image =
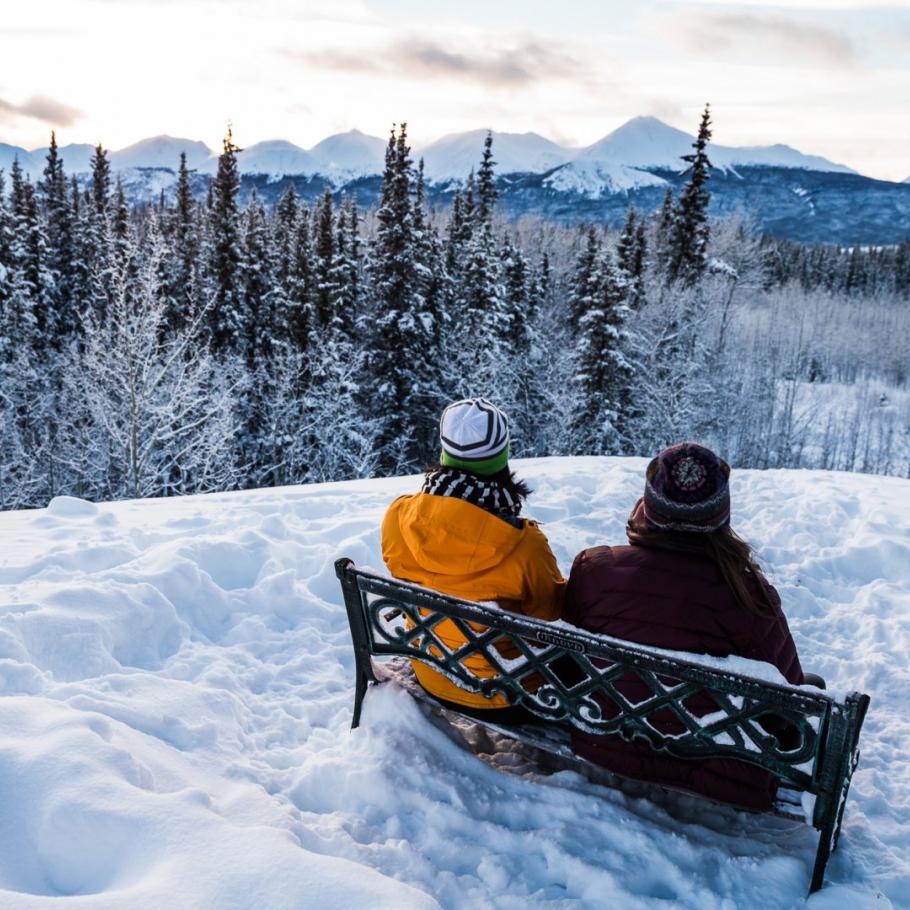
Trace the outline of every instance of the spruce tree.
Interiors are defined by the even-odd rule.
[[[433,386],[435,356],[427,344],[435,329],[424,311],[426,303],[421,293],[422,276],[415,233],[412,191],[414,178],[407,138],[406,124],[401,124],[397,134],[393,129],[387,146],[377,219],[378,224],[370,253],[372,347],[367,365],[368,383],[364,405],[380,419],[377,442],[378,468],[384,474],[417,467],[431,457],[435,422],[438,418],[439,390]]]
[[[285,294],[290,297],[292,293],[296,233],[299,214],[299,203],[294,185],[291,181],[275,207],[273,237],[276,259],[276,276]]]
[[[40,187],[44,219],[46,226],[48,265],[53,277],[53,307],[57,315],[58,333],[54,340],[56,345],[61,343],[64,337],[72,335],[76,330],[78,318],[73,299],[74,261],[73,228],[70,207],[67,195],[67,184],[54,132],[53,131]]]
[[[297,350],[304,351],[308,349],[314,322],[313,304],[314,290],[314,271],[311,229],[312,212],[306,205],[300,207],[298,219],[294,252],[294,265],[289,302],[289,331]]]
[[[7,204],[4,173],[0,169],[0,357],[2,357],[4,348],[12,344],[13,339],[8,336],[3,325],[10,303],[12,288],[12,280],[13,260],[12,256],[13,234],[12,214]]]
[[[576,368],[575,379],[577,394],[572,423],[573,447],[576,454],[617,454],[622,451],[626,436],[624,422],[630,397],[632,369],[625,356],[626,333],[624,325],[628,312],[625,302],[628,291],[628,280],[607,252],[598,258],[590,284],[593,292],[580,322],[575,348]]]
[[[495,184],[494,171],[495,162],[492,151],[492,132],[488,131],[484,141],[481,163],[477,173],[476,187],[477,191],[477,204],[475,216],[477,221],[481,223],[489,221],[492,216],[493,211],[498,194]]]
[[[599,273],[598,265],[601,251],[596,232],[593,226],[589,226],[586,232],[584,244],[577,258],[570,291],[568,321],[571,331],[577,331],[581,320],[591,305],[595,297]]]
[[[181,152],[176,186],[174,207],[170,217],[171,250],[170,255],[170,272],[164,285],[169,302],[167,313],[167,324],[172,331],[178,330],[186,325],[196,307],[195,295],[196,285],[196,264],[199,252],[199,240],[197,228],[196,207],[193,197],[185,152]]]
[[[210,272],[212,276],[214,298],[210,316],[210,327],[215,350],[219,352],[240,349],[246,328],[240,278],[241,248],[241,234],[238,198],[240,179],[236,156],[240,149],[234,143],[230,125],[223,141],[223,151],[219,157],[217,173],[212,185],[210,217],[212,240]]]
[[[707,152],[707,145],[711,137],[710,105],[706,105],[701,121],[697,137],[693,144],[694,152],[681,157],[689,166],[689,179],[681,191],[670,235],[669,250],[668,276],[670,280],[678,280],[687,285],[694,284],[702,275],[706,267],[709,236],[708,210],[710,195],[706,185],[710,177],[711,164]]]
[[[11,244],[10,255],[12,274],[8,317],[13,343],[29,347],[42,353],[54,345],[57,331],[57,320],[54,308],[54,279],[48,263],[47,242],[36,191],[29,179],[25,178],[16,158],[11,171],[12,183]]]
[[[71,228],[72,259],[70,266],[69,289],[68,287],[69,300],[64,312],[68,314],[67,320],[77,335],[82,331],[81,314],[89,302],[90,294],[91,252],[89,244],[92,233],[91,228],[91,210],[84,202],[84,197],[80,189],[77,179],[74,175],[70,180],[69,213]]]
[[[628,301],[630,306],[637,308],[644,294],[644,276],[646,249],[646,238],[643,221],[639,220],[633,203],[630,207],[617,245],[617,260],[620,268],[626,276],[630,284]]]
[[[96,215],[101,216],[107,214],[110,192],[110,164],[107,157],[107,152],[99,142],[96,148],[91,161],[92,183],[92,196]]]
[[[125,261],[129,253],[129,211],[120,176],[117,176],[111,209],[111,232],[115,255],[119,263]]]
[[[267,362],[271,354],[275,331],[274,308],[276,293],[276,282],[267,228],[267,214],[254,188],[242,219],[242,255],[240,272],[242,276],[243,299],[246,309],[242,320],[243,330],[241,349],[247,359],[248,368],[252,371],[259,365]]]
[[[314,215],[313,257],[314,279],[314,296],[313,301],[316,324],[320,330],[325,330],[332,319],[332,306],[337,292],[333,282],[333,271],[336,249],[335,244],[333,199],[331,190],[327,185],[322,197],[316,207]]]

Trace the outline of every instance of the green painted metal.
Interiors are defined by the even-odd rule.
[[[827,860],[837,842],[850,780],[857,763],[859,734],[870,699],[855,692],[842,704],[825,692],[808,692],[677,658],[663,652],[562,625],[531,619],[486,605],[458,599],[356,568],[349,559],[335,562],[349,618],[356,661],[356,684],[353,728],[359,724],[362,702],[369,684],[376,682],[370,657],[401,656],[420,661],[440,671],[464,689],[487,696],[500,694],[545,721],[567,723],[588,732],[643,740],[653,749],[683,759],[729,758],[765,768],[787,786],[817,795],[813,823],[821,833],[810,893],[821,887]],[[630,703],[615,685],[634,676],[646,686],[651,695],[642,702]],[[657,712],[670,712],[680,723],[681,733],[660,733],[648,719]],[[490,679],[480,679],[464,667],[465,659],[480,654],[496,671]],[[440,623],[452,621],[466,642],[455,650],[448,647],[438,633]],[[687,707],[687,699],[708,695],[718,710],[700,717]],[[785,743],[764,728],[762,718],[784,718],[789,728]],[[498,649],[506,639],[520,655],[508,660]],[[614,707],[605,717],[600,699]]]

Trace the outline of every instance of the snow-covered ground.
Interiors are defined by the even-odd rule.
[[[74,499],[56,499],[46,511],[0,514],[0,839],[0,906],[7,910],[71,907],[87,910],[342,908],[785,908],[803,905],[817,836],[810,828],[783,820],[712,808],[680,795],[653,801],[597,786],[568,771],[546,777],[515,756],[503,771],[480,760],[427,720],[408,695],[387,685],[367,695],[363,727],[350,732],[352,653],[333,568],[337,555],[379,567],[379,521],[393,496],[416,489],[416,477],[95,506]],[[807,902],[811,910],[910,906],[910,480],[817,472],[739,472],[733,476],[734,525],[753,542],[782,595],[804,664],[843,689],[853,686],[873,696],[840,846],[828,868],[829,885]],[[589,544],[622,541],[625,517],[641,486],[644,460],[589,458],[518,462],[536,489],[528,512],[542,521],[565,572],[575,552]]]

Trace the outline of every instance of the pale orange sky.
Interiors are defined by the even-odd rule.
[[[355,128],[384,137],[393,121],[406,120],[417,145],[449,132],[488,126],[505,131],[534,130],[563,143],[585,146],[635,115],[652,114],[692,132],[705,100],[713,104],[716,142],[732,145],[783,143],[841,162],[871,176],[899,180],[910,176],[910,0],[801,0],[788,3],[670,0],[462,0],[451,2],[420,0],[50,0],[29,4],[4,0],[0,39],[0,141],[32,148],[45,144],[53,127],[61,143],[99,141],[114,149],[160,132],[201,140],[216,148],[230,118],[240,145],[281,137],[307,148],[330,133]]]

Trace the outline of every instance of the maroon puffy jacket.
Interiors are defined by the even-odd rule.
[[[581,628],[632,642],[676,650],[720,656],[738,655],[774,664],[790,683],[803,684],[803,673],[776,590],[767,586],[775,608],[771,614],[754,613],[738,606],[715,564],[705,557],[647,546],[596,547],[579,553],[573,565],[566,595],[565,620]],[[580,755],[620,775],[647,780],[696,792],[717,800],[754,808],[769,809],[777,789],[772,775],[752,765],[732,760],[681,760],[656,752],[641,741],[625,742],[617,736],[600,736],[573,729],[573,748]],[[644,700],[651,692],[637,679],[625,679],[616,686],[632,703]],[[657,729],[664,733],[681,732],[681,722],[666,709],[648,717]],[[694,714],[706,714],[717,708],[707,696],[687,702]],[[617,711],[611,704],[602,703],[606,717]],[[750,577],[750,586],[762,583]]]

